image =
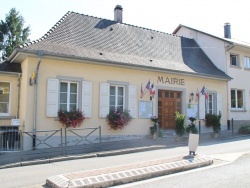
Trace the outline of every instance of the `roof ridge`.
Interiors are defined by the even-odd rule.
[[[73,13],[72,11],[68,11],[53,27],[46,33],[40,38],[36,40],[34,40],[30,42],[25,43],[18,46],[20,48],[26,47],[32,44],[38,43],[39,42],[47,38],[50,34],[54,32],[54,31],[67,17],[72,13]]]
[[[146,28],[147,27],[138,26],[130,24],[124,23],[122,21],[122,23],[109,19],[98,17],[89,15],[76,12],[72,11],[71,13],[73,13],[81,15],[90,17],[100,19],[104,19],[109,21],[113,21],[121,24],[129,26],[143,29],[156,32],[168,35],[174,36],[180,38],[184,38],[186,37],[176,35],[174,34],[165,32],[152,29]]]

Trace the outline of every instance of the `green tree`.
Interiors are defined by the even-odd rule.
[[[7,58],[17,46],[24,43],[29,41],[28,39],[30,32],[30,27],[24,27],[24,22],[25,22],[23,18],[15,8],[12,8],[6,16],[5,21],[1,20],[0,25],[0,51],[2,51],[2,60],[6,60]]]

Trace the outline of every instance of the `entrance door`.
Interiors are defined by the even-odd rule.
[[[182,106],[181,100],[181,92],[179,91],[161,90],[159,90],[158,93],[158,117],[159,125],[160,125],[162,129],[174,129],[175,127],[175,112],[177,111],[181,113]]]

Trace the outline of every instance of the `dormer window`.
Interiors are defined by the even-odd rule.
[[[239,59],[238,55],[234,54],[230,54],[230,64],[231,66],[235,66],[239,67]]]

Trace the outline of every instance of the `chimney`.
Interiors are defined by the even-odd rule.
[[[230,39],[231,39],[231,27],[230,23],[225,23],[224,28],[224,37]]]
[[[122,13],[123,9],[121,5],[116,5],[116,6],[114,10],[114,20],[118,22],[122,23]]]

